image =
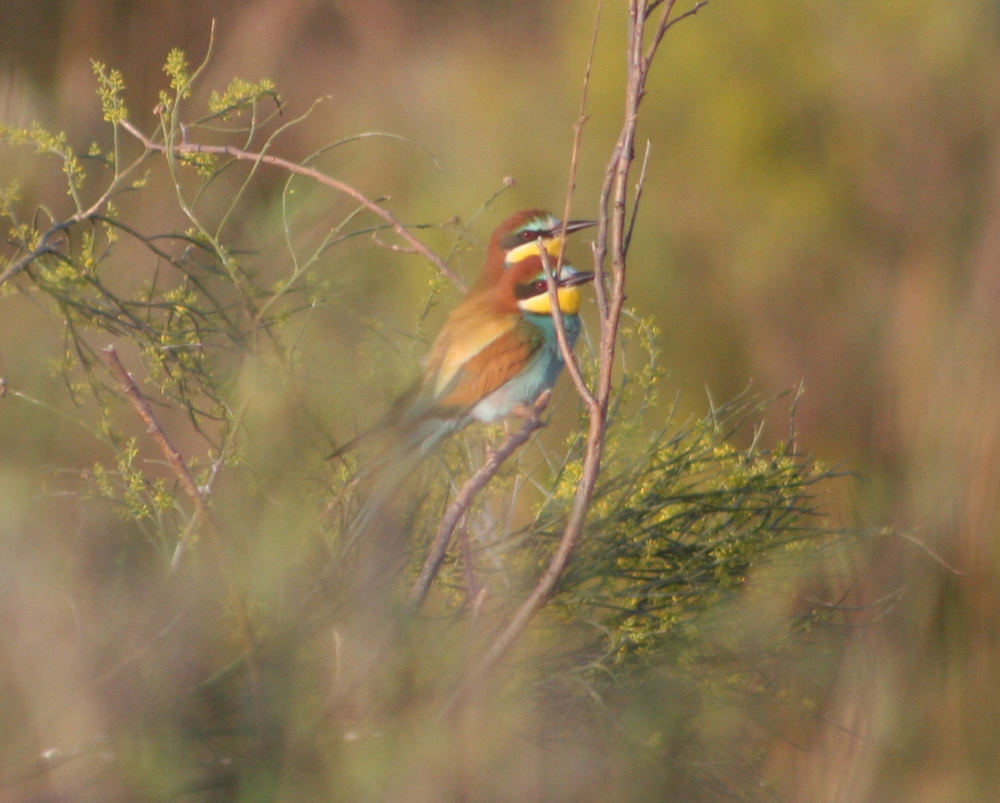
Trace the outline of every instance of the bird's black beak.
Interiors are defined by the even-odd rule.
[[[567,235],[585,228],[591,227],[597,225],[597,221],[589,220],[570,220],[565,225],[565,231]],[[553,231],[553,235],[558,235],[562,229],[562,226],[557,226]]]
[[[594,272],[576,272],[559,281],[559,286],[564,287],[569,287],[583,284],[591,281],[594,277]]]

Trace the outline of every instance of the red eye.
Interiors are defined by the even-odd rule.
[[[536,291],[540,293],[547,289],[547,282],[543,279],[535,281],[533,286]]]

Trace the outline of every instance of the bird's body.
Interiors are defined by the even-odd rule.
[[[530,210],[510,217],[493,233],[483,272],[467,296],[453,309],[434,342],[419,381],[391,408],[383,424],[374,430],[388,441],[376,463],[381,476],[375,481],[359,517],[367,522],[371,513],[429,451],[444,438],[475,421],[494,422],[533,404],[542,393],[552,388],[565,363],[557,339],[550,295],[540,252],[544,249],[553,271],[562,255],[565,234],[593,225],[591,221],[571,221],[564,225],[546,211]],[[593,277],[564,263],[558,273],[556,294],[568,342],[571,348],[579,333],[580,285]],[[370,436],[366,432],[335,451],[338,455]]]
[[[544,247],[553,271],[564,247],[561,222],[550,214],[536,209],[514,214],[493,233],[484,270],[468,295],[453,309],[434,342],[419,381],[394,404],[380,430],[396,441],[393,450],[411,450],[423,456],[445,437],[475,421],[487,423],[502,419],[521,407],[532,404],[542,392],[552,388],[564,364],[558,343],[540,251]],[[593,277],[563,263],[556,292],[569,345],[573,345],[579,333],[580,285]],[[591,225],[590,221],[570,221],[565,227],[568,234]],[[344,445],[337,454],[354,447],[365,435]]]

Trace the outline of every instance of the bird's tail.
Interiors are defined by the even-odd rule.
[[[359,479],[360,494],[362,498],[361,505],[348,523],[348,534],[351,539],[360,538],[377,527],[381,529],[394,519],[399,519],[404,512],[407,481],[422,460],[423,455],[411,451],[393,450],[391,454],[380,456],[374,464],[363,469]]]
[[[357,476],[357,494],[362,500],[356,512],[349,518],[345,528],[343,546],[357,570],[357,578],[368,588],[383,588],[405,565],[412,542],[410,534],[417,501],[418,468],[432,449],[445,437],[457,428],[456,422],[442,419],[425,419],[417,424],[383,430],[374,454],[364,463]]]

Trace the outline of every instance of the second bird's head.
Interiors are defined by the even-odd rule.
[[[521,312],[539,315],[552,315],[552,296],[549,291],[548,281],[543,269],[536,272],[524,273],[513,286],[517,305]],[[556,282],[556,295],[561,313],[565,315],[576,315],[580,309],[581,299],[579,286],[593,279],[593,273],[579,271],[568,264],[564,264],[557,277],[553,277]],[[528,268],[527,264],[523,261],[514,270]],[[540,263],[540,258],[536,255],[530,262]]]

